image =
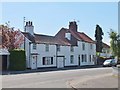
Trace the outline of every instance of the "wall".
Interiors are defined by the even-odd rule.
[[[29,44],[31,41],[29,39],[25,38],[26,43],[25,41],[25,47],[26,59],[26,67],[29,68],[30,68],[30,44]],[[22,49],[24,49],[24,43],[19,47]]]
[[[76,55],[75,50],[76,48],[74,46],[74,52],[71,52],[70,50],[71,46],[60,46],[60,53],[59,51],[57,55],[60,56],[65,56],[65,66],[74,66],[78,65],[77,58],[77,53]],[[73,55],[74,55],[74,63],[72,65],[70,62],[70,56]]]
[[[93,44],[93,48],[91,50],[90,47],[90,43],[83,42],[85,43],[85,49],[83,52],[82,47],[82,43],[83,43],[82,41],[78,41],[78,46],[74,46],[74,52],[71,52],[70,50],[71,46],[60,46],[60,52],[58,52],[56,53],[56,45],[49,45],[49,52],[46,52],[45,49],[45,44],[37,44],[37,49],[35,50],[33,50],[33,45],[32,43],[29,49],[29,42],[30,42],[27,38],[26,40],[26,52],[27,50],[26,54],[26,58],[27,68],[30,68],[32,64],[30,63],[32,63],[30,52],[33,53],[38,53],[37,63],[37,67],[39,68],[44,67],[57,67],[56,65],[57,61],[56,56],[57,53],[57,56],[64,56],[65,58],[65,66],[75,66],[79,65],[78,57],[80,54],[80,64],[81,66],[86,65],[94,65],[94,61],[90,62],[89,61],[89,55],[96,55],[96,48],[95,44]],[[42,57],[53,57],[53,64],[51,65],[42,65],[43,61],[42,63]],[[87,54],[87,62],[82,62],[82,60],[81,55],[83,54]],[[70,56],[73,55],[74,55],[74,62],[72,65],[70,62]],[[24,46],[23,44],[22,47]]]
[[[90,43],[78,41],[78,49],[75,51],[79,53],[77,54],[80,55],[80,62],[81,60],[80,64],[81,62],[81,66],[84,65],[94,65],[94,61],[90,62],[89,59],[89,55],[96,55],[96,48],[95,44],[92,44],[92,48],[93,46],[92,50],[90,47]],[[82,55],[81,57],[82,54],[86,54],[87,56],[87,62],[82,62]],[[82,43],[85,43],[85,50],[82,50]],[[92,56],[92,58],[93,58],[93,57]]]
[[[56,45],[49,45],[49,52],[46,52],[45,49],[45,44],[37,44],[37,49],[35,50],[33,50],[33,46],[31,43],[31,53],[38,53],[37,64],[38,69],[39,68],[42,67],[56,67]],[[53,57],[53,64],[51,65],[43,65],[42,62],[43,64],[42,59],[44,57]]]

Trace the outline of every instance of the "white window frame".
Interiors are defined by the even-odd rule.
[[[70,49],[71,52],[74,52],[74,46],[71,46]]]
[[[49,45],[47,43],[45,46],[45,51],[48,52],[49,52]]]
[[[46,59],[42,59],[44,63],[42,64],[45,65],[53,65],[53,57],[42,57]],[[44,62],[44,60],[45,60],[45,61]]]
[[[57,51],[60,52],[60,45],[57,45]]]
[[[82,43],[82,50],[85,50],[85,43]]]
[[[36,50],[37,48],[37,44],[35,43],[33,43],[33,50]]]
[[[82,54],[81,57],[82,62],[87,62],[87,54]]]
[[[74,62],[74,55],[71,55],[70,58],[70,63],[73,64]]]
[[[92,58],[90,54],[89,57],[89,61],[92,62]]]
[[[90,47],[90,49],[93,49],[93,44],[91,42]]]

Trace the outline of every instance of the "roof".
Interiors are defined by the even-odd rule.
[[[35,38],[29,33],[25,32],[22,32],[24,36],[30,40],[31,42],[35,42]]]
[[[77,40],[86,42],[91,43],[95,43],[94,40],[92,40],[89,36],[82,32],[75,32],[71,30],[64,28],[63,28],[54,36],[61,39],[64,39],[65,37],[65,33],[69,33],[67,32],[71,33],[71,35],[75,37]],[[71,43],[72,45],[72,42]]]
[[[53,36],[46,35],[38,34],[34,34],[34,36],[33,36],[26,32],[23,32],[23,33],[25,36],[27,38],[34,43],[45,44],[52,44],[65,45],[70,45],[70,44],[67,40],[63,40],[56,38]]]
[[[94,40],[92,40],[89,36],[82,32],[78,32],[79,35],[82,40],[89,43],[95,43]]]
[[[77,41],[82,41],[90,43],[95,43],[89,36],[82,32],[77,32],[75,27],[75,30],[68,28],[70,29],[65,28],[61,28],[61,30],[54,36],[45,35],[39,34],[34,34],[34,36],[33,36],[28,33],[23,33],[29,40],[36,43],[47,44],[52,44],[67,45],[75,45],[76,46],[77,45]],[[66,32],[67,33],[70,33],[72,35],[72,39],[70,40],[65,37]],[[74,24],[73,26],[70,27],[73,28]],[[71,22],[70,24],[72,24]]]
[[[105,43],[103,43],[103,48],[110,48],[110,46]]]

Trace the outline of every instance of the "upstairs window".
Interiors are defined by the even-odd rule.
[[[36,50],[37,46],[37,44],[33,43],[33,49]]]
[[[74,62],[74,56],[72,54],[70,57],[70,63],[73,64]]]
[[[72,45],[70,48],[71,53],[72,52],[74,52],[74,47]]]
[[[60,52],[60,45],[57,45],[57,51]]]
[[[45,51],[48,52],[49,52],[49,45],[47,43],[45,46]]]
[[[85,43],[82,43],[82,50],[85,50]]]
[[[90,45],[90,49],[93,49],[93,45],[91,43]]]

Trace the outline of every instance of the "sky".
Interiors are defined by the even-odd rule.
[[[23,17],[26,17],[26,21],[32,21],[34,25],[34,32],[40,34],[50,35],[54,36],[62,27],[67,28],[68,28],[70,20],[71,21],[76,21],[78,26],[78,30],[79,32],[83,32],[85,33],[94,40],[95,40],[94,33],[95,35],[96,24],[100,25],[104,33],[103,40],[105,43],[109,44],[110,39],[109,38],[108,31],[109,33],[111,28],[112,29],[116,31],[118,30],[118,3],[116,2],[2,2],[2,19],[0,22],[0,24],[4,24],[9,21],[10,21],[9,25],[10,27],[14,27],[17,29],[21,29],[19,30],[23,31],[23,25],[24,25],[23,21]]]

